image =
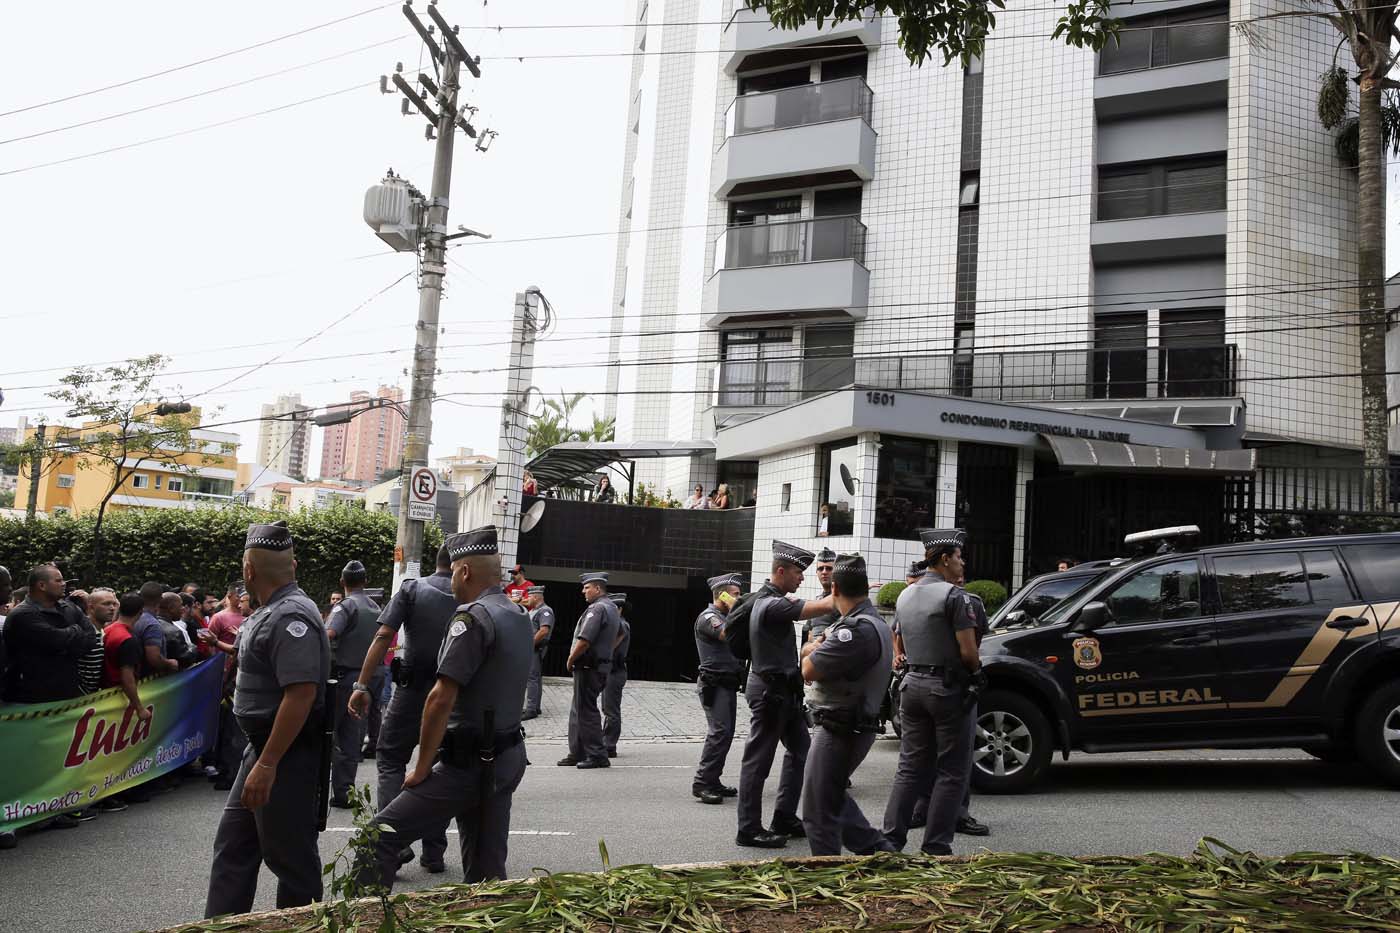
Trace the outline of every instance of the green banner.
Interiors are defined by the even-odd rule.
[[[0,828],[8,832],[61,812],[83,807],[181,767],[206,753],[213,753],[225,659],[220,655],[176,674],[140,681],[138,688],[141,704],[152,715],[143,723],[119,687],[71,700],[41,704],[0,706]]]

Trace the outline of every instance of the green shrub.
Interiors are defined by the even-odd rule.
[[[248,524],[286,518],[294,538],[300,585],[315,600],[322,603],[337,586],[341,569],[351,558],[363,561],[369,573],[368,586],[390,588],[397,521],[387,512],[368,512],[359,507],[339,506],[330,509],[289,514],[242,507],[219,510],[131,509],[108,513],[103,524],[103,569],[95,573],[91,565],[93,518],[64,516],[27,522],[21,519],[0,519],[0,562],[20,581],[32,565],[52,561],[84,587],[107,585],[122,591],[138,588],[145,580],[156,580],[177,587],[192,581],[221,595],[224,586],[241,576],[241,557]],[[435,522],[425,528],[423,573],[433,573],[436,553],[443,540],[442,530]]]
[[[905,581],[890,581],[881,586],[877,594],[877,607],[893,609],[899,596],[908,585]]]
[[[979,597],[983,602],[986,610],[989,614],[995,612],[1008,598],[1007,590],[999,582],[988,580],[974,580],[966,584],[965,589],[970,593]]]

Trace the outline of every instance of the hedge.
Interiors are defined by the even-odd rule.
[[[133,509],[110,512],[104,520],[103,571],[97,575],[91,566],[93,517],[89,516],[35,519],[0,519],[0,564],[10,569],[17,585],[22,586],[27,570],[36,564],[53,561],[82,587],[111,586],[120,592],[136,588],[149,579],[177,587],[192,581],[221,595],[226,584],[241,577],[241,557],[248,524],[285,518],[294,536],[299,584],[313,599],[322,604],[337,586],[341,568],[351,559],[360,559],[368,569],[368,586],[390,588],[397,520],[388,512],[369,512],[357,507],[340,506],[325,510],[285,513],[242,507],[217,510]],[[437,524],[426,527],[423,573],[431,573],[444,534]]]
[[[988,580],[975,580],[967,583],[964,588],[969,592],[981,598],[988,613],[994,613],[1009,597],[1006,588],[996,581]]]

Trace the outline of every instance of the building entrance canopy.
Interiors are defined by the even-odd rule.
[[[722,460],[746,460],[869,432],[917,438],[944,439],[1020,447],[1038,447],[1044,439],[1071,439],[1143,449],[1139,459],[1144,465],[1155,461],[1149,450],[1194,449],[1193,463],[1203,462],[1212,447],[1238,448],[1238,429],[1227,435],[1202,428],[1150,422],[1087,413],[910,392],[853,386],[824,394],[720,431],[716,443],[716,458]],[[1168,467],[1176,461],[1168,454],[1160,458]]]
[[[553,488],[577,477],[597,472],[612,463],[659,458],[711,455],[715,454],[715,442],[703,439],[681,441],[583,442],[570,442],[551,447],[527,463],[525,468],[534,476],[541,490]]]
[[[1041,435],[1051,448],[1060,466],[1073,471],[1104,470],[1119,472],[1162,472],[1177,475],[1212,475],[1253,473],[1257,451],[1252,449],[1216,450],[1169,447],[1046,435]]]

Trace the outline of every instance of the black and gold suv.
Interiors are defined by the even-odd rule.
[[[994,629],[980,649],[989,683],[979,705],[973,781],[982,792],[1020,793],[1045,777],[1053,753],[1210,748],[1300,748],[1329,761],[1359,758],[1387,783],[1400,787],[1400,534],[1288,539],[1183,551],[1170,548],[1183,529],[1129,536],[1162,547],[1156,555],[1127,562],[1025,625]]]

